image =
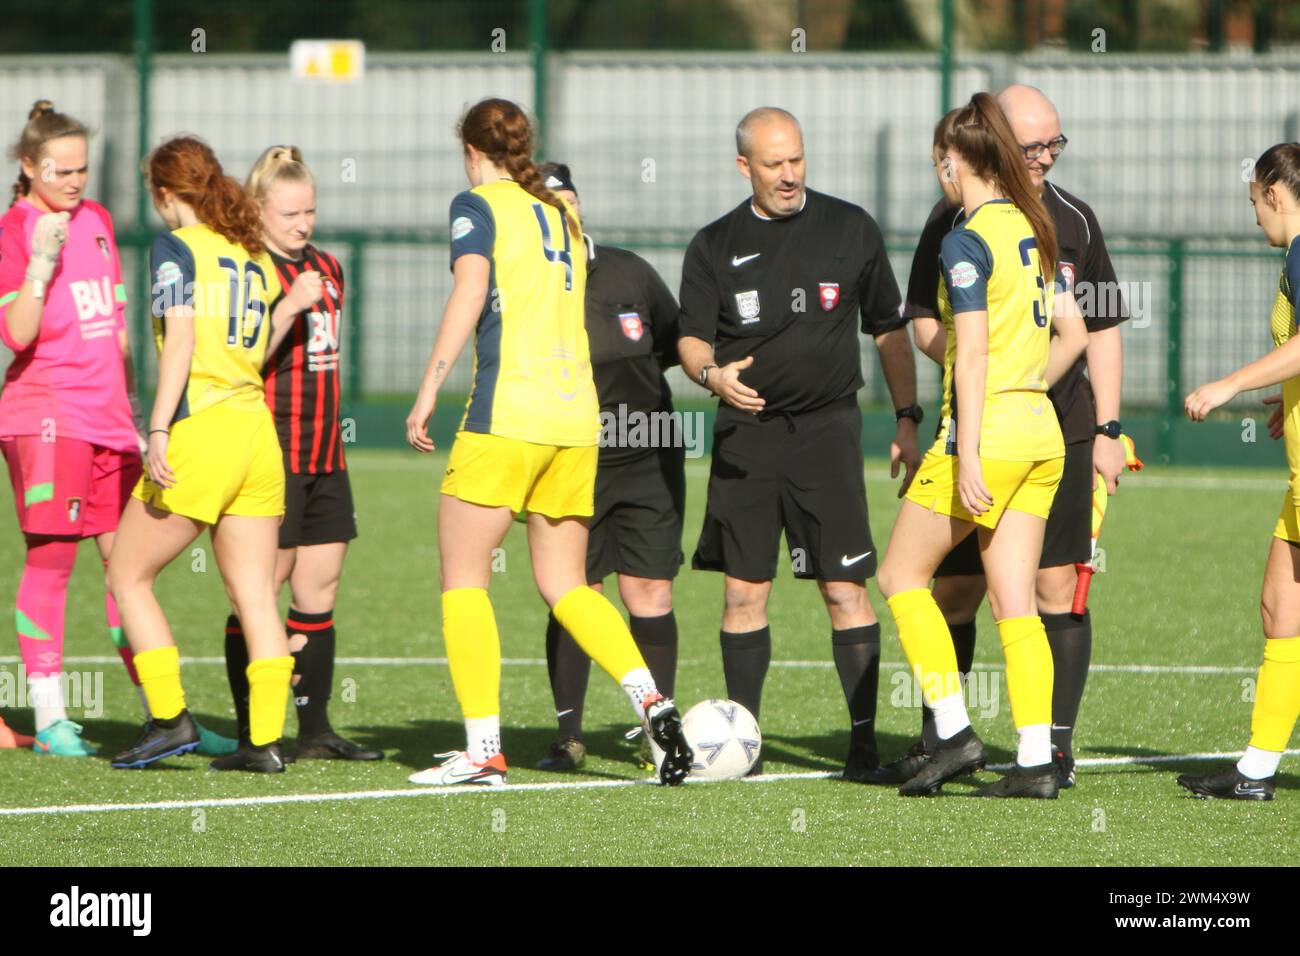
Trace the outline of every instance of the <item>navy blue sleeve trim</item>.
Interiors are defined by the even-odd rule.
[[[990,248],[981,236],[966,228],[957,228],[945,236],[941,245],[940,260],[942,278],[947,288],[949,301],[954,314],[987,310],[987,286],[993,270],[993,257]]]

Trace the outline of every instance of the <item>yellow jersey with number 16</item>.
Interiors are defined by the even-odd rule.
[[[156,345],[160,354],[166,334],[165,311],[182,305],[192,307],[195,345],[188,379],[173,419],[174,423],[217,403],[229,402],[231,407],[265,407],[261,369],[271,334],[271,312],[282,291],[271,256],[264,251],[256,257],[202,223],[159,235],[151,250],[152,312]]]
[[[575,241],[558,209],[533,197],[512,180],[498,180],[458,194],[451,204],[451,264],[465,254],[480,254],[490,262],[488,295],[475,330],[473,383],[461,429],[560,447],[595,446],[599,435],[599,405],[593,378],[584,319],[586,256],[584,243]]]
[[[957,404],[956,369],[957,337],[953,316],[965,312],[986,311],[988,318],[988,358],[983,409],[980,422],[980,454],[982,458],[1035,462],[1064,456],[1064,446],[1059,421],[1047,393],[1046,372],[1051,329],[1053,286],[1044,282],[1032,228],[1023,213],[1006,198],[985,202],[942,240],[940,259],[942,281],[938,290],[938,304],[947,335],[944,369],[942,421],[937,448],[956,455],[960,419]]]

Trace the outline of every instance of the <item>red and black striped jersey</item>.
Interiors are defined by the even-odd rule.
[[[296,277],[308,268],[320,273],[323,281],[323,298],[315,306],[296,315],[293,327],[274,354],[268,358],[264,373],[266,399],[273,414],[284,455],[287,474],[319,474],[345,469],[339,415],[339,349],[344,287],[342,269],[335,257],[308,244],[299,259],[288,259],[271,252],[283,289],[287,293]]]

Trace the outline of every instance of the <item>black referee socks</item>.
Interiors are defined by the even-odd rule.
[[[1092,640],[1090,613],[1086,611],[1081,618],[1069,613],[1041,613],[1053,659],[1054,673],[1051,734],[1053,746],[1063,752],[1067,760],[1072,759],[1072,735],[1080,707],[1090,664]]]
[[[949,628],[953,641],[958,670],[963,682],[972,669],[976,642],[976,624],[974,618],[969,622],[949,623]],[[922,703],[922,741],[927,751],[932,751],[939,741],[934,723],[933,714],[929,707]]]
[[[545,643],[549,677],[556,710],[560,738],[582,738],[582,720],[591,662],[572,637],[551,614],[548,619]]]
[[[332,728],[327,715],[327,705],[331,694],[335,657],[336,636],[332,610],[320,613],[308,613],[290,607],[286,627],[292,649],[295,637],[306,638],[306,644],[298,651],[291,651],[294,662],[292,691],[297,714],[299,736],[309,736],[331,732]]]
[[[659,692],[666,697],[672,698],[674,693],[678,646],[678,632],[675,614],[672,610],[663,615],[654,617],[641,617],[630,615],[630,631],[650,671]]]
[[[848,708],[851,722],[850,749],[876,751],[875,723],[880,659],[880,625],[876,623],[847,629],[832,631],[832,645],[834,661]]]
[[[771,635],[769,625],[749,632],[735,632],[719,631],[727,696],[748,709],[755,719],[759,721],[762,690],[771,657]]]

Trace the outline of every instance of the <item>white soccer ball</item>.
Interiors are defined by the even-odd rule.
[[[683,732],[694,754],[694,759],[688,779],[718,780],[739,779],[749,772],[759,757],[761,746],[761,733],[755,718],[745,707],[732,700],[710,699],[699,703],[690,709],[682,719]]]

